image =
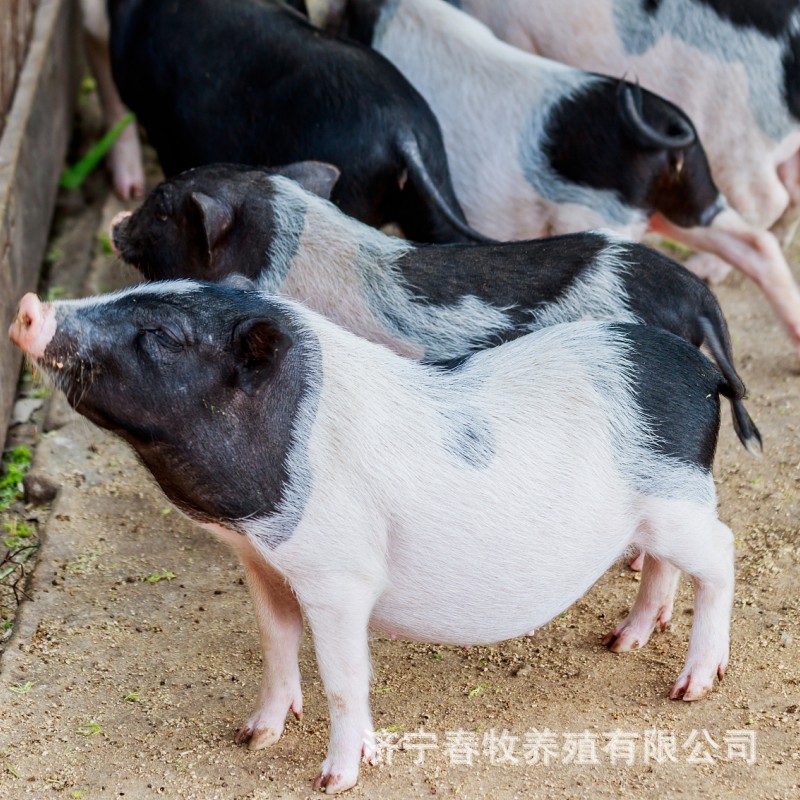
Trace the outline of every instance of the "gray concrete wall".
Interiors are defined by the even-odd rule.
[[[70,133],[75,92],[79,30],[77,0],[40,0],[34,19],[31,40],[0,142],[0,441],[4,441],[20,367],[20,356],[7,340],[5,334],[19,299],[25,292],[35,290],[47,242],[59,180]]]

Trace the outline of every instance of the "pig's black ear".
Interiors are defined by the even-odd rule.
[[[195,190],[190,196],[198,210],[204,227],[209,255],[210,255],[220,241],[230,229],[233,223],[234,210],[227,201],[216,198]]]
[[[237,355],[238,383],[247,394],[251,394],[272,375],[292,343],[290,337],[281,330],[272,319],[264,318],[247,319],[238,324],[234,332],[234,347]]]
[[[315,161],[302,161],[283,166],[274,170],[274,174],[278,174],[291,179],[295,181],[305,189],[325,199],[329,199],[333,189],[341,173],[339,169],[333,165],[325,162]]]

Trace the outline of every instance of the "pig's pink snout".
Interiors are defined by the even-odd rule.
[[[9,329],[9,338],[28,355],[35,359],[39,359],[43,357],[46,347],[54,335],[56,326],[54,310],[50,304],[43,305],[37,296],[32,293],[27,293],[20,302],[16,317]]]
[[[109,239],[113,253],[119,257],[120,255],[119,248],[115,236],[115,230],[119,224],[132,215],[132,211],[121,211],[112,218],[109,228]]]

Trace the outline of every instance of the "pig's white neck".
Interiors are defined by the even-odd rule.
[[[362,337],[388,346],[400,355],[431,360],[444,360],[459,357],[481,346],[510,324],[507,313],[471,296],[460,297],[451,305],[435,305],[412,293],[397,264],[415,248],[411,243],[382,233],[345,215],[330,203],[303,191],[288,181],[281,181],[280,194],[275,203],[285,210],[287,223],[270,249],[269,285],[261,284],[262,291],[277,291],[296,299]],[[303,220],[301,231],[297,220]]]

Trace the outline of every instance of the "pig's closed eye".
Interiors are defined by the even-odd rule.
[[[184,346],[183,341],[171,330],[163,328],[146,328],[143,332],[148,335],[152,336],[155,341],[162,347],[172,352],[176,352],[182,350]]]

